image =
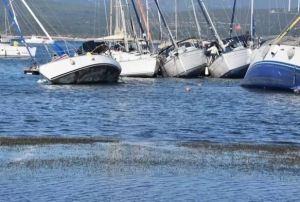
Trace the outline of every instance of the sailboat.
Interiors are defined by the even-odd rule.
[[[0,36],[0,57],[19,58],[26,58],[35,57],[37,48],[35,47],[24,46],[24,41],[16,38],[7,37],[7,33],[5,36]],[[12,17],[13,17],[15,22],[15,26],[19,27],[19,24],[15,14],[15,11],[13,6],[11,0],[8,2],[11,10],[7,14],[7,9],[5,9],[5,18],[7,18],[8,14]],[[7,20],[5,19],[5,20],[5,25]]]
[[[210,27],[213,34],[216,40],[216,45],[220,52],[219,56],[210,63],[208,69],[211,76],[215,78],[243,78],[249,66],[250,62],[250,58],[252,53],[251,49],[247,48],[240,42],[238,38],[235,41],[234,39],[222,40],[221,39],[208,12],[203,0],[198,0],[198,3],[203,13],[207,23]],[[226,42],[227,44],[223,43]]]
[[[110,50],[111,54],[113,58],[119,62],[122,68],[121,77],[141,77],[145,78],[150,77],[155,77],[157,73],[158,69],[156,65],[156,56],[149,52],[149,48],[148,41],[146,41],[146,34],[142,25],[136,5],[134,0],[130,0],[134,9],[138,23],[145,40],[138,39],[131,15],[130,16],[130,23],[132,32],[134,36],[130,38],[127,29],[123,6],[121,0],[117,0],[116,13],[116,21],[115,34],[107,37],[100,38],[99,40],[104,41],[111,41],[116,42],[120,41],[125,46],[120,48],[119,46]],[[146,51],[143,47],[143,42],[146,42]],[[121,21],[122,27],[120,27],[119,17],[121,16]],[[127,8],[129,8],[128,2],[126,0],[127,4]],[[111,4],[112,7],[112,1]]]
[[[166,77],[176,77],[191,78],[200,76],[204,71],[207,64],[207,60],[204,49],[198,47],[198,43],[193,41],[195,40],[186,39],[179,42],[176,42],[172,34],[163,14],[160,8],[159,4],[157,0],[155,0],[155,3],[162,20],[162,21],[168,32],[169,37],[173,45],[167,47],[160,51],[159,56],[161,67],[162,75]]]
[[[80,52],[72,57],[64,53],[64,52],[58,44],[54,42],[52,47],[55,49],[58,56],[54,57],[51,62],[42,65],[38,65],[36,61],[32,57],[33,63],[33,67],[30,68],[34,70],[38,69],[39,73],[42,75],[53,84],[91,84],[98,83],[117,82],[121,71],[121,68],[118,62],[116,62],[113,58],[106,54],[108,48],[103,44],[99,44],[92,42],[88,42],[84,43],[82,48]],[[54,41],[52,38],[28,5],[25,0],[21,0],[21,1],[29,12],[33,18],[50,41]],[[22,32],[19,26],[16,27],[24,40]],[[3,0],[7,8],[9,7],[7,0]]]
[[[300,55],[299,36],[297,37],[288,36],[288,34],[294,30],[297,30],[296,27],[300,22],[300,18],[299,13],[294,20],[288,25],[278,37],[269,44],[262,45],[259,50],[259,54],[257,54],[253,62],[249,68],[242,82],[242,86],[252,88],[257,88],[281,90],[291,91],[295,91],[299,92],[300,84]]]

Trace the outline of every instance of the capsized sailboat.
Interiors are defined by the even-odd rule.
[[[117,82],[121,71],[121,68],[118,62],[115,61],[110,55],[106,54],[107,50],[107,46],[101,43],[89,42],[84,43],[82,47],[75,56],[71,56],[64,53],[64,52],[58,44],[54,42],[53,45],[54,50],[56,50],[57,56],[53,57],[51,62],[39,66],[33,58],[34,63],[32,69],[38,69],[39,73],[42,75],[53,84],[89,84],[100,83]],[[25,0],[21,0],[21,1],[27,9],[31,15],[50,41],[53,41],[52,37],[49,34],[36,16],[28,5]],[[19,32],[21,33],[20,27],[18,27]]]
[[[207,65],[207,59],[205,55],[205,51],[197,43],[193,42],[189,39],[184,40],[179,42],[175,42],[175,40],[172,34],[163,14],[160,8],[159,4],[157,0],[154,0],[164,25],[168,32],[172,45],[162,50],[159,55],[159,59],[161,71],[164,77],[174,77],[191,78],[200,76],[202,72],[204,72]]]
[[[299,33],[295,33],[299,30],[300,17],[298,14],[295,19],[284,30],[271,44],[266,44],[261,47],[253,62],[249,68],[242,82],[242,86],[252,88],[257,88],[270,89],[292,91],[299,91],[300,85],[300,50],[299,41],[300,43]],[[297,34],[298,36],[288,36],[288,34],[293,31],[296,32],[292,34]]]
[[[217,41],[211,45],[216,47],[218,53],[215,58],[212,58],[208,68],[210,75],[215,78],[243,78],[249,66],[250,62],[250,58],[252,53],[251,49],[245,47],[238,37],[237,40],[231,39],[222,41],[220,37],[208,12],[203,0],[198,0],[198,3],[204,15],[205,19],[207,23],[210,27],[213,34],[216,40]]]

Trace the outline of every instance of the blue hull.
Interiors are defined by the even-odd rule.
[[[293,91],[300,88],[300,67],[285,63],[278,62],[274,61],[261,61],[263,62],[258,62],[251,66],[248,70],[242,82],[242,86],[252,88],[262,88],[267,89],[282,90]]]

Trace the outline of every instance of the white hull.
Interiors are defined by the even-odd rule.
[[[224,53],[215,60],[209,67],[209,72],[212,77],[217,78],[243,78],[246,72],[248,67],[249,67],[252,51],[253,50],[244,48],[240,48],[240,49],[235,50],[225,53]]]
[[[85,84],[100,83],[117,82],[120,74],[121,70],[119,63],[110,57],[103,55],[83,55],[67,58],[63,58],[46,64],[39,67],[39,72],[46,78],[54,84]]]
[[[204,70],[207,64],[207,59],[205,55],[203,50],[193,47],[186,48],[184,47],[180,47],[177,54],[176,54],[172,51],[170,56],[167,57],[165,62],[162,68],[162,72],[164,76],[169,77],[198,77]]]
[[[53,40],[49,40],[41,38],[35,37],[31,37],[33,38],[25,39],[26,44],[27,43],[30,44],[53,44],[54,42]]]
[[[149,54],[129,53],[124,52],[120,51],[112,51],[112,55],[120,64],[122,69],[121,76],[128,77],[154,77],[157,73],[156,57],[153,56]]]
[[[25,58],[30,57],[30,55],[26,47],[22,46],[13,46],[9,44],[1,44],[0,42],[0,57],[8,57]],[[36,47],[29,47],[29,50],[32,56],[35,57],[36,53]]]

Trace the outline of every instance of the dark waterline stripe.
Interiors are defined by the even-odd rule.
[[[0,146],[8,146],[29,145],[44,145],[65,144],[83,144],[104,143],[112,143],[119,142],[119,140],[111,138],[105,137],[96,137],[92,138],[86,137],[61,137],[57,136],[41,137],[34,137],[26,136],[24,137],[0,137]]]

